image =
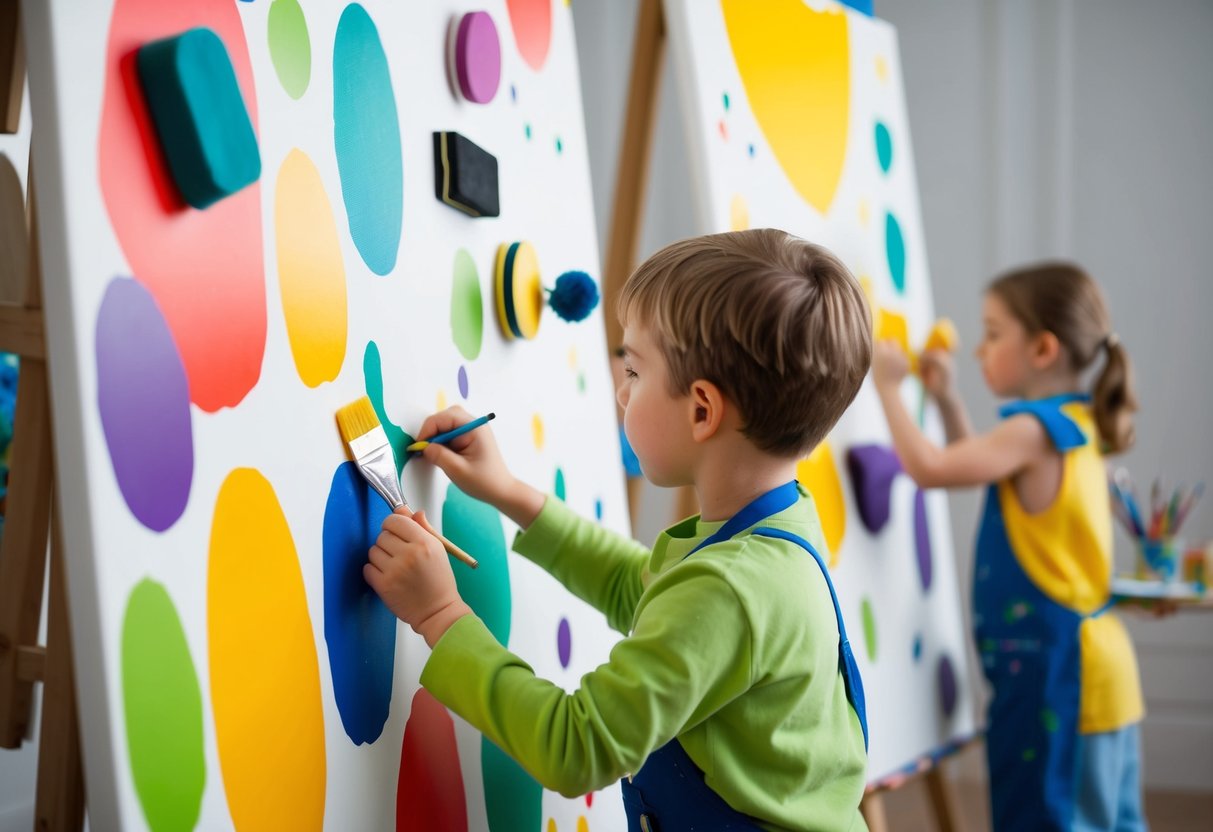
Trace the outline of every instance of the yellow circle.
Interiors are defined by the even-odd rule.
[[[544,304],[543,291],[538,259],[534,247],[525,241],[518,245],[513,262],[513,291],[514,313],[518,328],[523,338],[532,339],[537,335]]]
[[[569,368],[572,370],[576,370],[577,366],[577,351],[575,346],[569,348],[568,360]]]
[[[579,816],[577,823],[577,832],[589,832],[589,828],[587,819],[583,816]]]
[[[448,405],[447,398],[444,390],[438,390],[436,397],[436,410],[441,411],[446,409]]]
[[[557,832],[557,827],[556,822],[554,818],[549,818],[547,826],[547,832]]]
[[[545,434],[544,423],[540,415],[537,413],[532,416],[532,434],[533,442],[537,450],[542,450],[545,442]]]
[[[846,509],[841,482],[834,460],[829,440],[822,442],[808,457],[797,464],[796,478],[812,495],[829,551],[829,565],[832,569],[837,563],[846,527]]]
[[[735,194],[731,201],[730,208],[730,230],[735,231],[750,229],[750,220],[748,204],[744,197]]]

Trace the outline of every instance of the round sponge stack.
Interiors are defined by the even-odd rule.
[[[503,333],[508,340],[523,338],[532,339],[537,335],[544,304],[543,290],[537,254],[530,243],[524,241],[499,245],[495,268],[495,281],[498,317]]]

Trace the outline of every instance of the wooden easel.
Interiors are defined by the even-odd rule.
[[[31,163],[22,233],[27,234],[29,255],[24,303],[0,305],[0,350],[21,356],[5,524],[0,552],[0,748],[20,749],[28,733],[35,682],[44,684],[34,829],[55,832],[83,829],[85,803],[61,535],[53,490],[53,453],[48,378],[41,299],[41,282],[33,169]],[[0,72],[9,74],[0,78],[0,115],[5,133],[17,133],[25,69],[17,0],[0,3]],[[49,544],[50,554],[47,645],[37,644]]]
[[[608,346],[612,354],[622,344],[622,328],[614,314],[620,292],[635,264],[642,222],[656,120],[658,89],[667,43],[667,37],[662,0],[640,0],[633,49],[624,126],[621,138],[614,194],[603,273],[603,295]],[[872,832],[887,832],[888,826],[882,796],[884,792],[917,779],[920,774],[926,781],[940,832],[953,832],[959,828],[950,786],[937,763],[930,763],[923,770],[899,782],[897,786],[877,786],[869,788],[860,808]],[[698,512],[694,492],[685,486],[677,495],[675,520]],[[636,516],[641,479],[629,479],[628,484],[629,506],[632,518]]]

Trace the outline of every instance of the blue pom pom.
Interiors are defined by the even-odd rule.
[[[599,292],[595,281],[583,271],[568,271],[557,277],[555,287],[550,293],[549,304],[559,317],[569,322],[579,322],[589,316],[599,302]]]

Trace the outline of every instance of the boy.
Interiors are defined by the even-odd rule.
[[[458,595],[449,562],[439,542],[404,514],[390,515],[364,569],[365,577],[391,610],[423,637],[432,650],[420,683],[504,750],[546,787],[571,797],[603,787],[621,778],[630,829],[863,830],[858,806],[864,787],[867,736],[860,685],[820,553],[826,551],[812,497],[794,482],[795,463],[821,441],[853,399],[870,367],[871,319],[860,286],[833,254],[782,232],[766,229],[705,236],[672,244],[642,264],[623,289],[619,310],[624,329],[627,380],[619,392],[627,436],[648,479],[661,487],[694,486],[703,513],[662,533],[652,552],[583,518],[510,475],[487,426],[424,452],[461,490],[498,508],[522,529],[513,548],[550,572],[626,636],[572,694],[536,677],[527,665],[502,647]],[[425,438],[469,420],[460,408],[430,416],[418,434]]]

